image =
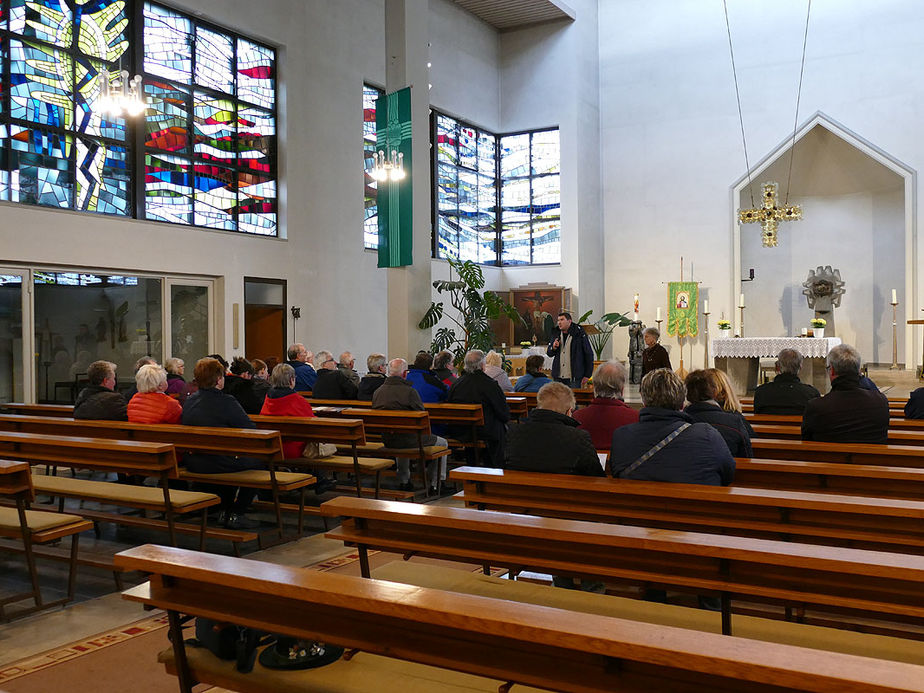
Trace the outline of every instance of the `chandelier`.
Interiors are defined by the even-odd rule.
[[[404,154],[392,149],[390,156],[386,157],[386,153],[380,150],[375,154],[373,168],[371,175],[378,181],[383,182],[388,180],[399,181],[406,177],[403,164]]]
[[[130,73],[126,70],[120,71],[114,83],[110,84],[110,72],[104,67],[99,74],[101,88],[99,97],[95,103],[96,110],[114,117],[131,116],[137,116],[143,113],[147,107],[146,101],[141,92],[142,77],[137,75],[129,80]]]

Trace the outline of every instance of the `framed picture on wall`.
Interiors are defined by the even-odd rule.
[[[532,283],[515,289],[510,290],[508,300],[521,316],[526,326],[507,320],[508,328],[509,344],[514,345],[527,341],[546,346],[550,341],[551,336],[557,329],[557,315],[561,310],[571,311],[571,289],[540,283]]]

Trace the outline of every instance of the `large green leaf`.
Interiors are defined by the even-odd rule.
[[[455,280],[436,280],[431,283],[440,294],[446,291],[464,290],[466,286],[464,282]]]
[[[481,266],[469,260],[464,262],[450,262],[462,281],[472,288],[479,290],[484,287],[484,279]]]
[[[591,314],[592,314],[593,310],[589,310],[586,312],[580,317],[577,319],[578,324],[584,324]]]
[[[455,332],[451,329],[443,327],[437,330],[431,345],[431,350],[435,353],[444,349],[448,349],[457,342]]]
[[[443,316],[443,302],[438,303],[432,302],[430,306],[418,324],[418,329],[429,329],[435,326]]]

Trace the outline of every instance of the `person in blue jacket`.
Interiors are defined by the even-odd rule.
[[[580,326],[572,321],[572,317],[569,312],[563,311],[558,315],[557,321],[559,333],[548,347],[547,356],[553,357],[552,374],[553,379],[566,384],[573,388],[585,387],[592,374],[594,365],[593,352],[590,345],[588,337]]]

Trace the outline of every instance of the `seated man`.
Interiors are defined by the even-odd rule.
[[[589,433],[577,429],[579,423],[571,417],[575,407],[574,392],[561,382],[551,382],[542,387],[537,396],[537,408],[533,409],[525,421],[510,428],[507,438],[505,455],[506,469],[550,473],[573,474],[591,476],[605,476]]]
[[[140,369],[145,365],[157,365],[157,361],[151,356],[147,355],[140,358],[135,362],[133,369],[133,376],[136,376]],[[136,385],[132,384],[124,393],[125,401],[130,401],[138,391]]]
[[[423,403],[437,403],[444,402],[449,388],[430,370],[434,359],[427,351],[419,351],[413,365],[408,369],[407,380],[416,389]]]
[[[357,399],[358,386],[339,368],[330,351],[322,350],[316,354],[316,362],[319,368],[317,373],[317,377],[312,390],[312,399]]]
[[[750,434],[747,423],[737,411],[726,411],[718,404],[715,382],[707,370],[695,370],[688,375],[685,381],[687,399],[689,403],[684,410],[693,420],[711,425],[724,439],[733,457],[753,457],[750,439]]]
[[[311,364],[311,354],[302,343],[295,343],[290,346],[287,351],[287,363],[295,369],[296,377],[296,391],[311,391],[317,378],[317,374],[314,368]]]
[[[698,423],[682,410],[686,393],[683,381],[669,369],[655,369],[643,378],[640,389],[643,406],[638,423],[626,425],[614,430],[610,455],[610,472],[613,477],[639,480],[712,485],[728,485],[733,481],[735,462],[723,439],[713,427],[705,423]]]
[[[247,414],[259,414],[261,410],[265,396],[265,391],[261,394],[256,391],[255,386],[253,365],[246,359],[241,357],[235,357],[232,361],[230,368],[230,373],[225,376],[224,392],[234,397]]]
[[[418,393],[406,378],[408,369],[407,362],[399,358],[388,362],[387,376],[383,384],[375,390],[372,399],[372,409],[403,410],[424,411],[425,409]],[[386,446],[396,448],[416,448],[419,442],[415,433],[385,433],[382,438]],[[410,458],[397,458],[397,475],[401,490],[413,491],[414,487],[410,479]],[[436,495],[436,461],[428,463],[427,476],[431,484],[430,495]],[[431,434],[423,437],[422,444],[426,446],[446,446],[447,440]],[[447,456],[439,459],[439,478],[445,481],[446,475]]]
[[[537,354],[528,356],[525,362],[525,375],[518,377],[514,386],[514,392],[537,392],[546,384],[553,381],[542,371],[545,362],[545,358]]]
[[[799,374],[803,360],[802,355],[794,349],[786,348],[779,352],[775,367],[778,374],[773,381],[758,386],[754,394],[754,414],[802,415],[808,402],[820,396],[819,391],[813,386],[799,382]]]
[[[199,389],[187,399],[183,407],[182,424],[194,426],[241,428],[256,428],[234,397],[223,393],[225,368],[217,359],[205,358],[197,362],[194,371],[194,379]],[[259,526],[259,522],[247,518],[244,514],[256,494],[256,490],[222,485],[210,490],[221,497],[222,520],[227,528],[234,529],[253,529]],[[264,468],[259,461],[247,458],[199,453],[187,453],[183,459],[188,471],[199,474],[214,474]]]
[[[916,389],[910,393],[908,402],[904,405],[904,413],[906,418],[911,419],[924,419],[924,387]]]
[[[504,394],[499,385],[484,372],[485,354],[479,350],[471,350],[464,357],[464,375],[451,386],[446,401],[450,403],[459,403],[482,404],[485,424],[479,430],[479,439],[486,443],[486,460],[483,459],[484,466],[503,468],[506,425],[510,418],[510,410]],[[464,440],[471,434],[467,426],[453,431],[455,437]]]
[[[860,381],[861,356],[856,349],[846,344],[840,344],[831,349],[826,358],[826,363],[831,383],[831,391],[822,397],[807,402],[802,423],[802,439],[843,443],[887,443],[890,416],[888,400],[880,391],[863,388]]]
[[[441,381],[448,387],[458,379],[453,367],[453,353],[447,350],[443,350],[434,355],[432,370]]]
[[[367,375],[362,378],[359,384],[357,398],[358,400],[371,401],[373,394],[386,379],[387,362],[387,358],[384,354],[374,353],[368,356],[367,361]]]
[[[346,351],[341,354],[337,367],[352,383],[358,387],[360,383],[360,377],[354,368],[355,360],[350,351]]]
[[[639,412],[623,402],[623,392],[627,376],[626,368],[619,361],[611,360],[599,365],[593,375],[594,397],[590,405],[577,411],[572,415],[580,424],[579,428],[588,432],[596,450],[608,450],[611,444],[613,431],[626,424],[639,422]]]
[[[82,419],[127,420],[127,410],[126,401],[121,393],[115,392],[116,378],[116,364],[103,360],[99,360],[90,364],[87,370],[89,384],[78,394],[74,408],[73,418]]]

